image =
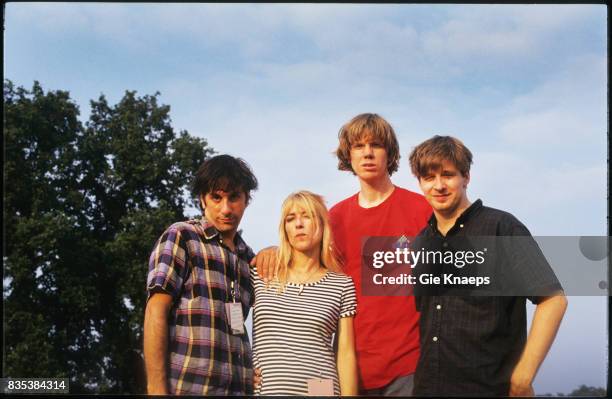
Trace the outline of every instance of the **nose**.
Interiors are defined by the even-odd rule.
[[[227,198],[226,198],[221,201],[221,207],[220,211],[223,215],[227,215],[231,214],[231,209],[229,201]]]
[[[442,179],[439,176],[435,178],[433,188],[438,191],[440,191],[444,190],[445,187]]]
[[[373,151],[373,147],[369,144],[366,144],[364,147],[364,155],[367,157],[373,157],[374,153]]]
[[[295,219],[295,227],[298,228],[302,228],[304,225],[303,220],[301,216],[297,216]]]

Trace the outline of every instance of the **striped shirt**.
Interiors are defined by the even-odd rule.
[[[339,319],[343,317],[353,317],[356,313],[355,287],[350,277],[329,271],[317,282],[300,285],[287,283],[285,292],[279,295],[277,283],[271,283],[267,289],[255,270],[251,270],[256,299],[253,311],[253,343],[255,367],[260,368],[262,373],[262,384],[255,394],[266,395],[308,395],[307,380],[314,378],[333,379],[334,394],[339,396],[340,392],[334,353],[332,347],[332,336],[337,330]]]
[[[245,320],[253,299],[253,288],[250,280],[248,262],[255,255],[237,233],[235,240],[235,252],[230,251],[222,242],[220,234],[213,225],[203,219],[172,224],[162,235],[156,244],[150,258],[147,285],[148,299],[155,292],[160,290],[171,295],[174,301],[169,318],[169,333],[168,354],[169,364],[168,384],[169,392],[173,394],[226,395],[244,395],[253,393],[252,358],[247,334],[233,335],[226,319],[225,303],[232,301],[231,282],[239,288],[236,301],[241,302]]]

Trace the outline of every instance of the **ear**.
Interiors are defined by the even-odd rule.
[[[205,194],[201,194],[200,197],[200,202],[201,208],[202,210],[206,209],[205,198]]]
[[[465,178],[464,187],[464,188],[468,188],[467,187],[470,181],[470,175],[469,170],[464,177]]]

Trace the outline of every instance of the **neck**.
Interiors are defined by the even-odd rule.
[[[372,181],[360,180],[359,205],[363,207],[368,208],[376,206],[383,202],[391,195],[395,188],[388,174],[386,174],[383,178]]]
[[[444,235],[452,228],[461,214],[472,204],[466,197],[463,202],[458,207],[453,210],[449,212],[442,212],[434,210],[434,214],[436,218],[437,226],[439,231]]]
[[[321,267],[320,260],[320,255],[319,257],[320,250],[317,248],[307,252],[303,252],[295,250],[294,249],[292,253],[291,270],[301,275],[310,273],[317,269]]]
[[[226,232],[220,232],[220,235],[223,241],[223,243],[233,251],[235,249],[234,240],[234,239],[236,235],[236,231],[228,231]]]

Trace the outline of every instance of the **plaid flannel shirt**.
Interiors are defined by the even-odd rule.
[[[174,301],[169,318],[169,334],[168,353],[169,367],[168,384],[169,392],[174,394],[221,395],[244,395],[253,393],[252,357],[248,334],[233,335],[226,318],[225,303],[232,301],[231,288],[232,280],[239,288],[236,302],[241,302],[245,320],[254,299],[252,284],[249,277],[249,262],[255,255],[238,234],[235,238],[235,253],[222,244],[220,233],[204,218],[176,223],[169,227],[158,240],[150,257],[147,284],[148,299],[157,289],[170,294]]]

